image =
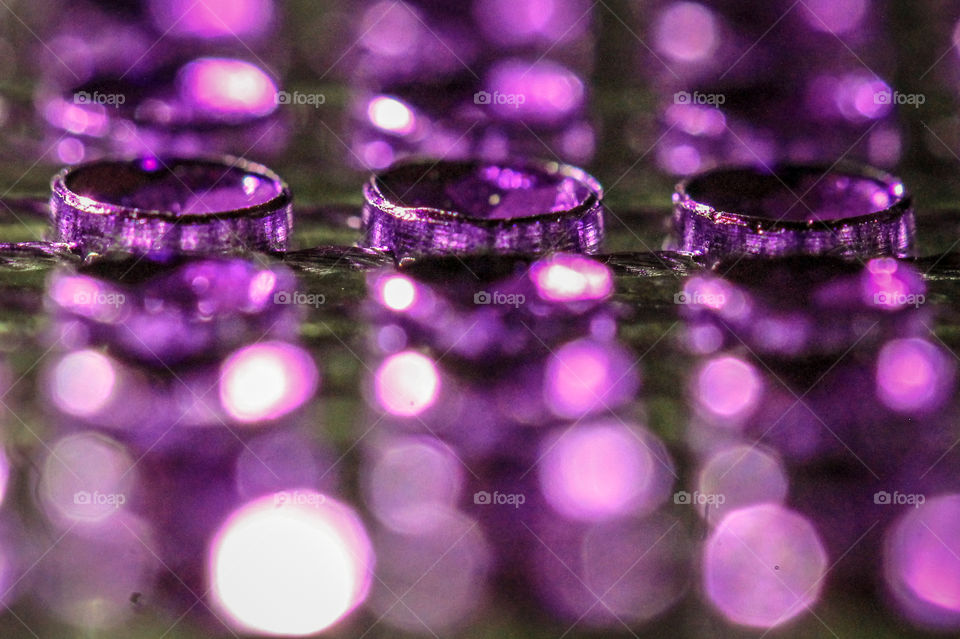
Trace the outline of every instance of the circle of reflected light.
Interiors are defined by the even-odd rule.
[[[53,444],[43,466],[40,494],[45,505],[53,508],[50,512],[72,523],[92,523],[103,522],[115,516],[126,507],[136,478],[132,470],[134,464],[126,449],[120,443],[103,435],[91,432],[82,432],[65,437]]]
[[[415,127],[415,118],[411,109],[399,100],[384,96],[379,96],[371,100],[368,106],[367,114],[372,124],[383,130],[404,135],[412,132]]]
[[[776,504],[763,504],[736,510],[725,517],[710,536],[704,550],[704,586],[708,600],[732,622],[758,628],[776,627],[800,614],[812,606],[818,599],[828,564],[828,557],[813,525],[801,515]]]
[[[572,71],[561,64],[547,60],[540,60],[532,63],[519,59],[505,59],[490,66],[485,84],[491,89],[505,95],[524,96],[524,100],[516,100],[513,104],[494,100],[490,106],[504,119],[532,120],[543,123],[558,122],[567,118],[583,105],[586,92],[582,80]]]
[[[61,140],[57,145],[57,156],[64,164],[75,164],[81,162],[84,158],[86,151],[84,144],[79,139],[68,137]]]
[[[715,415],[726,418],[734,418],[743,416],[755,406],[760,394],[761,381],[754,367],[748,363],[735,357],[724,356],[710,360],[699,372],[696,379],[697,400],[706,410]]]
[[[698,3],[692,2],[678,2],[670,5],[659,17],[655,27],[655,47],[664,54],[674,60],[682,62],[695,62],[704,60],[712,54],[718,45],[718,31],[714,15],[709,9]]]
[[[619,349],[606,344],[588,339],[582,339],[567,343],[550,356],[546,367],[544,381],[544,396],[551,411],[557,416],[567,418],[577,418],[599,410],[612,408],[629,399],[636,390],[638,380],[626,355]]]
[[[200,58],[187,64],[179,71],[178,76],[182,94],[198,107],[227,115],[265,116],[276,109],[277,86],[266,73],[257,66],[241,60],[222,58]]]
[[[461,491],[462,475],[459,463],[450,451],[434,444],[429,440],[410,440],[389,444],[370,469],[367,490],[371,511],[384,525],[397,532],[418,534],[429,532],[443,521],[445,512],[454,508]]]
[[[548,259],[538,261],[531,266],[530,272],[539,294],[544,300],[561,302],[602,299],[612,291],[612,277],[608,267],[592,259],[576,255],[558,254]]]
[[[371,5],[363,14],[359,22],[358,31],[363,34],[359,40],[359,44],[379,57],[390,58],[403,58],[414,55],[423,38],[426,25],[418,9],[410,4],[396,0],[384,0]],[[393,60],[386,60],[387,65]]]
[[[700,472],[698,489],[702,495],[723,495],[723,503],[700,504],[700,511],[710,522],[718,520],[731,511],[749,505],[763,503],[783,503],[789,488],[786,472],[780,460],[755,446],[732,446],[711,456]]]
[[[440,381],[436,367],[430,359],[419,353],[412,351],[405,351],[391,356],[382,363],[375,375],[375,389],[378,402],[389,413],[400,416],[416,416],[435,403],[438,393]]]
[[[932,498],[918,508],[911,508],[897,521],[886,539],[886,579],[896,598],[914,619],[922,623],[943,627],[960,628],[960,494],[949,494]]]
[[[116,372],[110,359],[102,354],[91,350],[82,350],[67,354],[54,367],[51,382],[52,399],[59,409],[68,414],[80,417],[88,417],[96,414],[111,400],[116,383]]]
[[[884,404],[895,410],[904,412],[934,408],[943,398],[945,388],[953,375],[952,366],[945,356],[936,346],[925,340],[917,338],[891,340],[883,348],[878,357],[876,374],[877,392]]]
[[[320,632],[342,619],[366,597],[374,558],[368,537],[360,521],[348,507],[312,491],[297,491],[296,496],[303,499],[279,499],[281,494],[269,495],[249,503],[233,513],[215,536],[209,555],[209,576],[214,597],[218,605],[241,627],[265,634],[303,636]]]
[[[416,288],[413,282],[405,276],[401,275],[392,275],[381,281],[380,290],[380,296],[384,305],[395,311],[403,311],[408,309],[413,305],[416,300]]]
[[[627,427],[614,424],[599,424],[576,427],[559,436],[549,447],[540,463],[539,479],[544,495],[553,508],[567,517],[580,520],[601,520],[631,512],[649,510],[658,501],[657,488],[663,482],[658,482],[667,463],[657,458],[641,434],[632,431]]]
[[[228,357],[221,367],[220,397],[223,407],[230,416],[241,422],[253,422],[281,417],[299,407],[313,395],[318,383],[319,375],[312,359],[306,351],[294,345],[282,342],[263,342],[240,349]]]

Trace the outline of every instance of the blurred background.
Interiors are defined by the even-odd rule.
[[[0,637],[194,638],[227,636],[442,637],[918,637],[955,635],[960,627],[960,441],[955,392],[960,333],[957,169],[960,162],[960,2],[856,0],[597,0],[328,0],[0,1],[0,617]],[[85,260],[49,237],[49,179],[59,168],[105,157],[227,155],[263,162],[287,180],[295,196],[293,244],[285,254],[230,254],[156,261],[118,254]],[[369,175],[406,158],[565,161],[588,169],[606,188],[606,242],[596,255],[434,256],[402,264],[361,244],[361,185]],[[914,255],[738,260],[713,269],[704,258],[670,250],[671,193],[677,179],[721,166],[748,165],[774,171],[780,162],[832,163],[855,160],[896,173],[914,196],[917,224]]]

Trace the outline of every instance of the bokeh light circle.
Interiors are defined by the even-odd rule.
[[[374,557],[365,529],[351,509],[321,494],[309,491],[296,491],[265,496],[247,504],[232,514],[218,532],[210,549],[208,572],[215,601],[236,625],[244,629],[271,635],[307,636],[322,631],[341,620],[364,599],[368,590]]]

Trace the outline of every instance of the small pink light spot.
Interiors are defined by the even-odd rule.
[[[52,124],[74,134],[98,137],[105,135],[109,129],[109,119],[104,105],[96,104],[77,104],[60,99],[55,99],[50,101],[44,109],[44,117]]]
[[[560,435],[549,444],[540,464],[540,483],[547,501],[560,513],[570,518],[581,520],[599,520],[652,510],[664,498],[669,483],[670,463],[665,451],[653,437],[619,424],[599,424],[588,426],[578,426]]]
[[[398,0],[384,0],[371,5],[364,13],[357,30],[362,34],[359,43],[366,49],[385,58],[403,58],[414,55],[423,38],[426,27],[416,8]]]
[[[877,119],[889,113],[892,109],[889,101],[883,101],[880,96],[890,95],[893,91],[887,84],[879,80],[871,80],[857,76],[848,76],[841,85],[853,98],[853,103],[858,114],[870,119]]]
[[[897,272],[899,262],[893,258],[878,258],[869,261],[867,264],[867,269],[872,273],[878,275],[891,275]]]
[[[239,350],[228,357],[221,367],[220,397],[224,410],[236,420],[246,423],[275,419],[291,412],[299,407],[313,395],[319,382],[319,375],[312,358],[306,351],[294,345],[282,342],[262,342]]]
[[[612,290],[612,278],[609,268],[594,260],[580,256],[564,254],[557,254],[547,259],[538,261],[531,266],[530,272],[541,298],[551,301],[561,302],[604,299]]]
[[[380,297],[383,304],[387,307],[395,311],[404,311],[408,309],[415,303],[417,296],[416,286],[410,278],[402,275],[393,275],[383,278],[380,282]]]
[[[727,305],[728,299],[732,297],[730,284],[720,279],[693,277],[684,286],[682,298],[676,301],[684,304],[707,307],[716,310],[721,310]]]
[[[54,367],[51,382],[52,399],[57,406],[66,413],[80,417],[93,416],[106,406],[111,399],[115,388],[116,376],[114,366],[111,360],[98,352],[90,350],[83,350],[66,354]]]
[[[241,629],[270,635],[305,636],[321,632],[346,617],[367,595],[375,557],[364,527],[351,509],[323,495],[307,490],[298,490],[290,494],[280,493],[255,500],[234,512],[217,533],[209,553],[208,575],[216,604]]]
[[[402,135],[410,134],[415,128],[415,118],[411,109],[404,103],[394,98],[383,96],[379,96],[370,101],[367,112],[371,123],[383,130]]]
[[[665,145],[658,154],[659,158],[659,162],[664,169],[675,175],[688,175],[698,172],[701,168],[703,164],[700,154],[695,147],[687,144],[678,144],[674,145]]]
[[[435,365],[430,359],[414,351],[405,351],[389,357],[382,363],[375,376],[375,388],[377,400],[384,410],[398,416],[417,416],[435,403],[440,387],[440,379]]]
[[[876,378],[878,395],[887,406],[900,412],[923,411],[938,407],[948,395],[954,376],[954,366],[944,353],[933,344],[918,338],[892,340],[883,347],[878,358]]]
[[[181,93],[190,103],[206,111],[227,116],[246,115],[256,117],[267,115],[276,109],[277,87],[268,75],[257,66],[240,60],[223,58],[200,58],[184,66],[177,75]]]
[[[266,270],[260,272],[251,279],[248,296],[251,302],[257,306],[269,300],[273,294],[277,281],[276,274],[272,271]]]
[[[628,400],[636,390],[638,381],[630,361],[624,352],[605,344],[585,339],[567,343],[549,358],[545,371],[544,396],[551,411],[558,416],[568,418],[578,418],[590,413],[610,409]]]
[[[391,165],[396,157],[393,149],[387,142],[380,140],[375,141],[361,145],[358,151],[358,155],[366,166],[371,169],[382,169]]]
[[[61,308],[99,322],[112,323],[116,321],[122,316],[125,299],[123,294],[109,289],[97,280],[86,276],[77,275],[75,276],[59,276],[52,281],[49,294],[52,301]]]
[[[547,123],[562,121],[583,106],[586,94],[586,90],[581,79],[571,70],[553,61],[541,60],[532,63],[519,59],[506,59],[492,66],[484,83],[490,96],[489,107],[496,111],[501,118],[513,120],[535,121]]]
[[[728,419],[744,418],[755,406],[761,392],[761,382],[755,368],[748,363],[735,357],[723,356],[711,360],[701,368],[696,378],[696,399],[705,410],[714,415]]]
[[[713,53],[719,43],[717,22],[712,11],[701,4],[693,2],[677,2],[669,5],[658,17],[654,29],[655,48],[663,54],[676,61],[689,63],[704,61]]]
[[[60,141],[57,146],[57,154],[59,159],[66,164],[75,164],[81,162],[85,155],[85,148],[83,143],[76,139],[68,137]]]
[[[667,123],[675,126],[680,130],[691,135],[700,136],[716,137],[722,135],[726,130],[726,118],[723,111],[713,107],[688,104],[671,104],[666,110],[664,115]]]

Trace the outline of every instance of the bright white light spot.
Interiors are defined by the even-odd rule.
[[[414,283],[407,277],[400,275],[396,275],[385,278],[381,283],[380,294],[384,305],[393,310],[398,311],[403,311],[408,309],[412,306],[416,299],[416,289]]]
[[[309,354],[299,347],[282,342],[263,342],[241,349],[233,354],[224,362],[221,369],[220,396],[223,407],[232,417],[243,423],[278,418],[300,407],[316,390],[319,377],[315,364]]]
[[[87,417],[98,413],[110,400],[115,387],[116,375],[111,360],[98,352],[90,350],[74,351],[63,357],[56,365],[53,371],[51,392],[55,404],[66,413],[80,417]]]
[[[370,101],[367,113],[371,122],[380,129],[400,134],[407,134],[413,131],[415,123],[415,118],[410,108],[400,101],[389,97],[379,96]]]
[[[308,491],[298,491],[294,500],[284,494],[270,495],[249,503],[234,513],[218,533],[210,551],[209,576],[216,603],[242,628],[265,634],[303,636],[320,632],[342,619],[365,598],[374,561],[368,537],[361,523],[349,508],[322,495]]]
[[[391,414],[402,416],[412,416],[420,414],[435,402],[438,392],[440,381],[435,365],[430,359],[416,352],[404,351],[386,359],[377,371],[375,382],[377,399],[382,407]]]

